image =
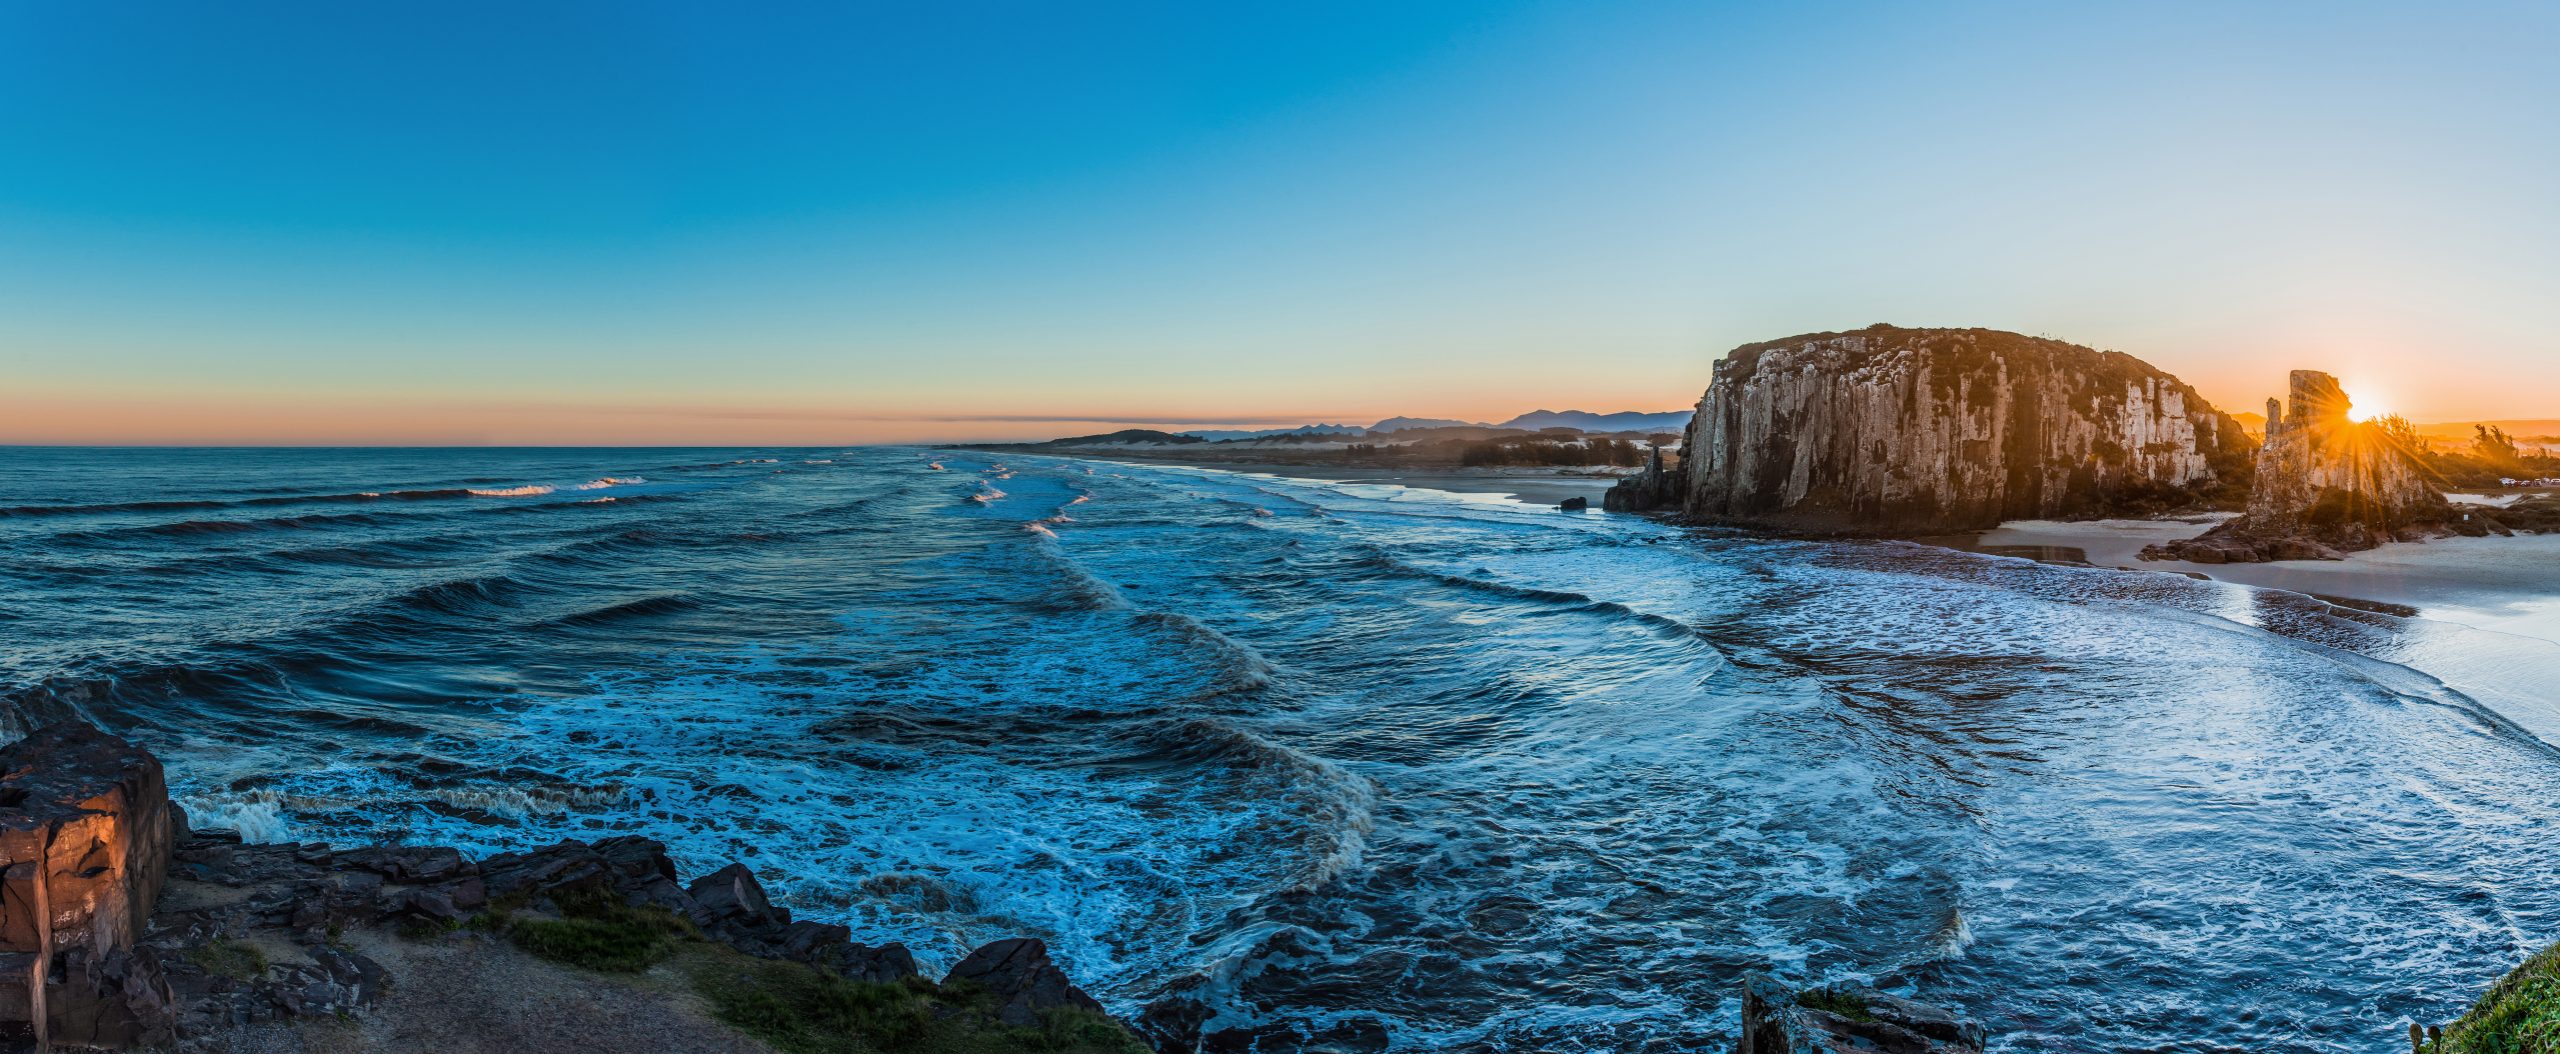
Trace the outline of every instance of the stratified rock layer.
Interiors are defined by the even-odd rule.
[[[1988,528],[2008,519],[2088,517],[2189,506],[2245,485],[2253,445],[2240,425],[2175,378],[2127,355],[1987,329],[1908,329],[1880,325],[1856,332],[1806,335],[1737,348],[1721,361],[1692,421],[1678,467],[1639,476],[1609,498],[1611,508],[1675,507],[1687,518],[1823,532],[1889,534]]]
[[[183,826],[168,799],[161,765],[145,751],[85,724],[69,723],[47,727],[0,751],[0,1038],[117,1046],[165,1039],[167,989],[154,958],[133,950],[163,887],[175,831]]]
[[[2351,420],[2349,398],[2330,374],[2300,369],[2290,375],[2290,399],[2279,418],[2277,401],[2270,399],[2267,438],[2256,459],[2255,481],[2244,514],[2195,539],[2145,548],[2144,558],[2218,563],[2297,559],[2331,559],[2397,539],[2414,539],[2448,532],[2485,533],[2484,526],[2463,531],[2441,492],[2426,479],[2416,459],[2393,442],[2383,427]]]

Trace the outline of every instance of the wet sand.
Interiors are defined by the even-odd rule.
[[[2393,543],[2343,560],[2209,565],[2175,561],[2143,561],[2138,554],[2145,545],[2195,536],[2219,520],[2219,516],[2177,520],[2015,521],[1979,535],[1929,541],[1981,552],[2140,570],[2161,571],[2413,609],[2419,617],[2560,643],[2560,535],[2440,539],[2417,543]]]

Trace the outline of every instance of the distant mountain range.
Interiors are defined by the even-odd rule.
[[[1676,432],[1684,430],[1694,411],[1685,410],[1657,413],[1630,411],[1600,413],[1578,410],[1557,411],[1541,409],[1498,423],[1398,416],[1383,420],[1365,428],[1346,424],[1313,424],[1295,427],[1254,430],[1210,429],[1184,431],[1179,435],[1213,441],[1267,438],[1290,435],[1365,435],[1434,428],[1498,428],[1534,430],[1549,428],[1571,428],[1586,432]]]
[[[1514,418],[1499,426],[1534,430],[1557,427],[1566,427],[1588,432],[1677,432],[1685,429],[1693,416],[1693,411],[1685,410],[1657,413],[1629,411],[1602,414],[1579,410],[1553,411],[1540,409]]]
[[[1190,430],[1178,434],[1210,441],[1222,441],[1266,438],[1284,435],[1361,435],[1371,430],[1349,424],[1313,424],[1296,427],[1249,430],[1223,429]]]

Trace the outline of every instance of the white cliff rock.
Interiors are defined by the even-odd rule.
[[[1855,332],[1806,335],[1737,348],[1718,363],[1713,382],[1697,406],[1678,467],[1636,479],[1610,498],[1611,508],[1677,507],[1688,519],[1749,523],[1797,530],[1884,534],[1986,528],[2008,519],[2085,517],[2175,508],[2234,493],[2248,475],[2252,443],[2240,426],[2177,379],[2129,356],[1995,330],[1875,327]]]

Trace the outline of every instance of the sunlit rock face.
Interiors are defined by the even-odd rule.
[[[2206,562],[2249,562],[2290,559],[2330,559],[2397,539],[2412,539],[2440,533],[2453,511],[2408,451],[2400,449],[2380,426],[2350,420],[2350,401],[2335,379],[2322,371],[2296,370],[2290,375],[2290,393],[2280,418],[2271,399],[2267,440],[2257,456],[2255,479],[2245,514],[2196,539],[2147,548],[2144,556]]]
[[[177,821],[157,759],[129,743],[77,721],[47,727],[0,751],[0,1037],[117,1046],[145,1040],[160,1033],[136,1007],[165,1012],[168,1000],[155,963],[134,957],[133,949],[165,881]]]
[[[2089,517],[2190,506],[2246,483],[2253,444],[2239,425],[2177,379],[2128,355],[1987,329],[1907,329],[1881,325],[1854,332],[1807,335],[1739,347],[1722,359],[1692,421],[1676,479],[1652,484],[1688,518],[1827,532],[1887,534],[1988,528],[2009,519]]]
[[[2304,517],[2332,491],[2352,506],[2343,512],[2344,520],[2384,531],[2444,515],[2448,508],[2440,491],[2427,482],[2409,453],[2395,448],[2377,426],[2350,421],[2350,401],[2333,377],[2319,371],[2299,370],[2291,372],[2289,405],[2281,426],[2270,425],[2270,439],[2259,454],[2257,479],[2248,506],[2249,516],[2265,518]]]

